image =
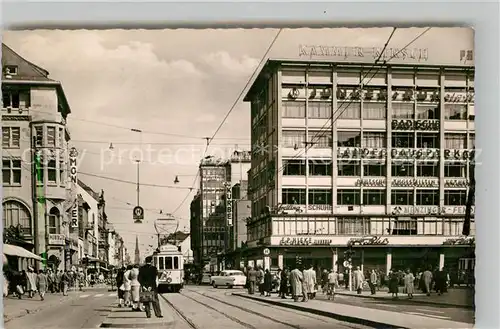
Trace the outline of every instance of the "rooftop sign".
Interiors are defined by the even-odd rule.
[[[314,58],[323,57],[350,59],[354,58],[370,60],[376,60],[381,54],[383,48],[379,47],[358,47],[340,46],[318,45],[299,45],[299,57],[303,57]],[[413,48],[409,49],[387,48],[382,55],[381,60],[387,60],[391,59],[406,60],[413,62],[426,62],[429,57],[429,52],[427,48]]]

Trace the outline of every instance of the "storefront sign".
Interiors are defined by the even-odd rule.
[[[385,187],[386,185],[386,180],[384,179],[358,179],[356,182],[355,186],[360,187],[362,186],[367,187]]]
[[[77,161],[78,151],[75,149],[77,148],[72,147],[70,150],[69,155],[70,175],[70,182],[73,184],[77,184]]]
[[[474,102],[474,92],[471,92],[461,91],[459,92],[445,92],[444,97],[444,101],[450,103],[459,103]]]
[[[465,215],[466,211],[466,206],[444,206],[443,208],[442,206],[441,213],[444,215]],[[471,215],[474,215],[475,213],[475,206],[472,206],[471,211]]]
[[[475,156],[475,150],[454,149],[445,149],[444,152],[444,156],[445,160],[474,160]]]
[[[468,181],[464,179],[446,179],[444,183],[444,187],[447,188],[467,188],[469,185]]]
[[[52,245],[65,245],[65,235],[63,234],[49,234],[49,244]]]
[[[386,158],[387,154],[387,149],[367,148],[359,148],[353,147],[351,148],[337,148],[337,155],[338,159],[361,159],[359,158],[368,159],[382,159]]]
[[[392,130],[411,131],[415,130],[418,131],[440,131],[440,124],[439,120],[392,120]]]
[[[280,245],[289,246],[308,246],[312,244],[312,238],[308,238],[300,237],[301,238],[295,237],[283,237],[280,242]]]
[[[440,154],[438,149],[410,149],[399,148],[391,150],[391,155],[392,159],[408,159],[412,160],[415,159],[419,160],[428,159],[439,159]]]
[[[232,189],[230,184],[228,184],[226,191],[226,223],[232,225],[233,218],[232,203]]]
[[[474,245],[475,243],[475,238],[471,237],[466,237],[468,238],[454,238],[448,239],[443,242],[443,245]]]
[[[304,212],[306,208],[305,205],[296,205],[278,204],[274,209],[275,214],[276,213],[287,212],[291,212],[300,213]],[[307,210],[314,211],[320,211],[331,212],[333,208],[332,205],[328,204],[311,204],[307,206]]]
[[[403,49],[395,48],[386,48],[382,54],[383,48],[377,47],[364,47],[342,46],[316,45],[299,45],[299,57],[306,57],[310,58],[319,57],[341,57],[344,59],[355,58],[375,60],[379,58],[383,60],[386,59],[396,59],[422,62],[428,60],[428,48],[407,48]]]
[[[396,215],[436,215],[440,214],[440,210],[439,206],[391,206],[391,214]]]
[[[79,207],[78,202],[76,199],[71,210],[71,228],[78,228],[79,224]]]
[[[439,187],[439,180],[437,179],[393,179],[391,183],[392,187]]]
[[[368,237],[350,239],[347,244],[349,246],[353,246],[357,245],[361,246],[368,245],[366,246],[373,245],[386,245],[390,242],[387,238],[383,238],[376,236],[366,236]]]

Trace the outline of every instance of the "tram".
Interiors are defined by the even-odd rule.
[[[153,255],[153,264],[158,270],[158,280],[159,284],[158,288],[159,292],[173,292],[178,293],[183,288],[184,282],[184,261],[182,253],[177,246],[169,244],[161,246]]]

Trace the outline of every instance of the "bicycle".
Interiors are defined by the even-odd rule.
[[[334,300],[335,296],[336,289],[335,288],[335,284],[329,283],[327,289],[327,299],[330,300]]]

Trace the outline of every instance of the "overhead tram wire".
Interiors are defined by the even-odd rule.
[[[274,45],[284,28],[280,28],[262,57],[259,63],[256,67],[254,71],[241,91],[233,104],[214,133],[211,138],[206,138],[207,142],[204,154],[203,153],[202,159],[204,159],[211,143],[226,121],[229,116],[238,104],[241,98],[252,81],[255,75],[258,71],[262,64],[266,59],[270,51]],[[182,206],[190,196],[191,190],[182,201],[180,205],[172,212],[172,214],[176,213]],[[198,170],[192,185],[193,190],[198,179],[200,170]]]
[[[137,182],[136,182],[125,180],[94,174],[82,172],[81,171],[77,174],[108,180],[123,183],[137,185]],[[152,184],[146,183],[141,183],[138,185],[142,186],[155,187],[161,188],[182,189],[191,189],[190,187],[186,187],[169,185]]]
[[[351,100],[344,109],[338,109],[336,113],[334,113],[330,119],[323,125],[322,130],[331,119],[332,123],[328,129],[323,132],[326,133],[331,132],[331,129],[334,123],[338,120],[345,110],[347,110],[354,100]],[[401,49],[388,59],[383,61],[383,65],[387,63],[394,58],[421,37],[429,31],[433,27],[429,27],[413,39]],[[302,156],[306,152],[313,146],[315,142],[311,141],[304,149],[304,153],[300,153],[293,157],[292,160]],[[366,83],[367,84],[373,79],[380,70],[381,66],[380,65],[372,76]],[[393,32],[390,37],[384,48],[384,51],[387,46],[394,33],[396,28],[394,28]],[[285,165],[282,165],[276,174],[279,174],[285,167]],[[324,134],[316,135],[317,140],[325,136]],[[333,118],[337,112],[341,112],[340,113],[335,120]],[[381,53],[375,62],[379,61],[383,52]],[[370,72],[372,68],[376,66],[375,63],[369,71]],[[363,85],[363,81],[360,85],[361,86]],[[365,76],[363,79],[367,77]],[[321,128],[320,131],[321,134]]]

